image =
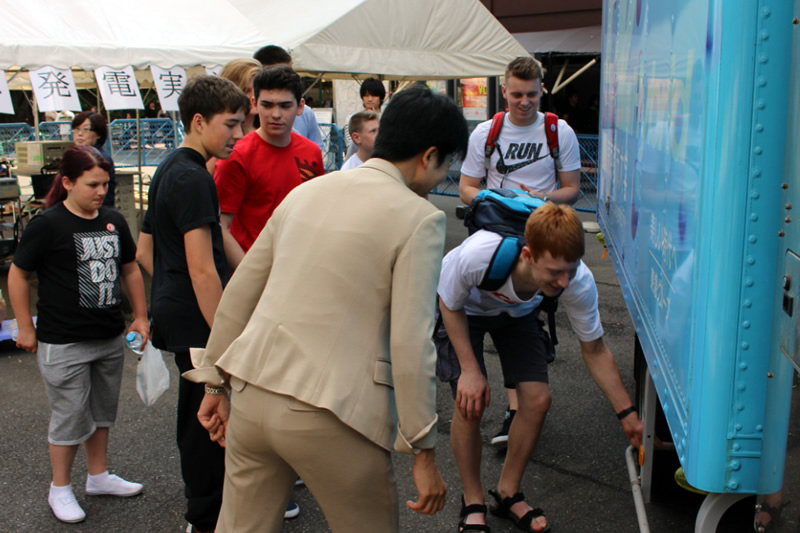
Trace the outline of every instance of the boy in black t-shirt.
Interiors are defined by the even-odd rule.
[[[190,81],[179,97],[180,114],[186,133],[183,143],[158,168],[149,189],[149,207],[144,219],[138,245],[137,259],[153,278],[151,300],[154,346],[174,352],[176,363],[181,373],[193,368],[188,348],[205,346],[216,309],[229,275],[223,249],[218,200],[213,179],[206,170],[205,163],[210,158],[226,159],[232,153],[234,145],[243,136],[242,125],[251,106],[248,97],[230,81],[218,77],[201,76]],[[186,518],[197,532],[214,530],[220,509],[224,476],[224,449],[209,439],[207,431],[199,424],[196,414],[205,393],[204,387],[181,378],[179,384],[177,438],[187,499]]]

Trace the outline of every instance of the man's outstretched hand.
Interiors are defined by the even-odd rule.
[[[406,506],[419,513],[432,515],[444,508],[447,486],[442,477],[435,462],[435,453],[433,449],[424,449],[415,456],[412,471],[413,477],[419,496],[417,502],[407,501]]]

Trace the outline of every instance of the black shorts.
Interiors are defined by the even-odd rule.
[[[472,348],[483,374],[488,377],[483,355],[485,333],[489,334],[498,353],[503,374],[504,386],[513,389],[518,382],[537,382],[548,383],[547,358],[550,342],[548,335],[543,329],[535,311],[522,317],[512,317],[505,313],[495,316],[468,316],[469,331]],[[449,381],[455,397],[460,369],[456,368],[450,375]],[[456,358],[455,365],[459,365]]]

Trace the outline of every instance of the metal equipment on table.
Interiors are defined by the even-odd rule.
[[[4,261],[13,256],[21,233],[21,225],[22,209],[17,178],[10,175],[10,168],[7,162],[0,162],[0,261]]]

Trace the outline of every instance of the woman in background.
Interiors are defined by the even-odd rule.
[[[109,175],[108,190],[104,200],[103,205],[110,207],[114,207],[116,180],[114,164],[110,156],[105,150],[105,145],[108,134],[107,124],[105,118],[101,115],[92,111],[83,111],[74,117],[71,124],[74,143],[77,146],[93,146],[99,151],[108,164],[109,168]]]
[[[239,58],[231,61],[225,65],[220,73],[220,77],[230,80],[246,94],[251,100],[251,108],[245,119],[243,126],[242,124],[243,136],[258,128],[257,119],[258,119],[257,110],[253,97],[254,91],[252,81],[255,76],[262,68],[261,63],[252,58]],[[215,170],[216,158],[212,158],[207,161],[206,167],[209,173],[213,176]]]

